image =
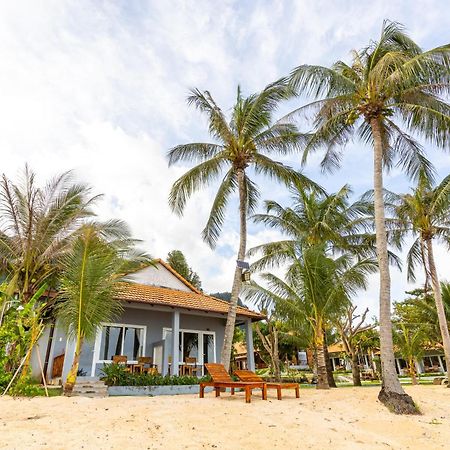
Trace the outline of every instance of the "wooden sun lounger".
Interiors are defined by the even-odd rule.
[[[204,398],[204,390],[206,386],[211,386],[214,388],[216,397],[219,397],[221,389],[226,388],[231,388],[231,395],[233,395],[236,388],[244,389],[246,403],[251,403],[251,398],[252,390],[259,388],[262,390],[262,399],[267,400],[267,393],[265,383],[261,381],[251,382],[237,381],[239,382],[233,381],[223,365],[215,363],[207,363],[205,365],[213,381],[211,382],[204,382],[200,383],[200,398]]]
[[[266,386],[266,390],[271,388],[277,390],[277,396],[278,400],[282,400],[282,392],[281,394],[282,389],[295,389],[296,398],[299,398],[299,383],[284,383],[270,382],[266,382],[259,376],[255,373],[251,371],[247,370],[236,370],[234,373],[241,381],[246,382],[264,382],[265,386]]]

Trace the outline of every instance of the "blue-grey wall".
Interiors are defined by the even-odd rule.
[[[172,328],[172,312],[167,312],[150,309],[138,309],[125,307],[123,314],[113,322],[135,325],[144,325],[147,327],[145,355],[153,356],[153,344],[163,339],[163,328]],[[204,331],[213,331],[216,335],[216,358],[219,359],[224,336],[225,324],[226,318],[209,317],[207,314],[201,315],[184,314],[180,312],[180,328]],[[67,373],[72,362],[73,354],[73,346],[69,345],[66,347],[67,339],[65,331],[60,327],[56,326],[52,346],[52,351],[48,369],[48,375],[51,375],[53,359],[67,350],[66,359],[64,366],[63,378]],[[95,342],[85,342],[83,345],[80,360],[79,368],[87,376],[91,376],[91,372],[94,353],[94,348]],[[96,363],[95,376],[99,376],[102,367],[102,363]],[[47,343],[47,339],[41,339],[41,343],[40,348],[44,351]],[[37,372],[39,367],[33,363],[33,369]]]
[[[153,356],[153,344],[163,339],[163,328],[172,328],[172,313],[152,310],[143,310],[131,308],[125,308],[124,313],[114,322],[135,325],[144,325],[147,327],[145,355]],[[216,352],[217,358],[219,358],[224,337],[225,319],[205,316],[199,316],[180,313],[180,329],[191,329],[203,331],[214,331],[216,334]],[[83,346],[80,362],[80,368],[86,371],[88,376],[90,376],[94,352],[94,342]],[[97,377],[100,373],[103,363],[97,363],[95,373]]]

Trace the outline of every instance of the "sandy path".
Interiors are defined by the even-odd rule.
[[[301,390],[301,398],[297,400],[288,392],[283,401],[277,401],[272,391],[266,403],[254,395],[251,405],[245,404],[240,393],[233,399],[227,394],[216,400],[211,393],[203,400],[191,395],[144,398],[119,397],[100,399],[62,397],[26,399],[0,398],[0,448],[30,449],[35,448],[59,449],[90,448],[103,449],[146,448],[193,449],[210,448],[229,449],[248,448],[257,449],[261,448],[370,449],[374,448],[417,449],[431,449],[450,448],[450,390],[439,386],[418,386],[406,388],[420,406],[424,415],[415,417],[396,416],[388,412],[376,399],[378,388],[343,388],[326,392],[309,389]]]

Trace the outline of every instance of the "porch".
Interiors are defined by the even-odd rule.
[[[178,375],[189,374],[201,377],[206,374],[204,364],[219,361],[223,343],[226,315],[212,312],[187,310],[179,308],[170,308],[128,303],[121,316],[116,322],[101,324],[94,342],[84,342],[80,357],[79,376],[99,377],[104,364],[112,364],[113,357],[119,355],[126,356],[126,364],[135,365],[140,357],[151,357],[151,362],[161,375]],[[64,380],[71,366],[75,350],[75,342],[68,340],[57,328],[52,339],[47,371],[48,378],[60,377]],[[238,315],[235,322],[245,330],[247,347],[253,350],[252,318]],[[250,370],[255,369],[254,352],[250,351],[247,355],[247,365]],[[65,349],[61,347],[62,339],[66,341]]]

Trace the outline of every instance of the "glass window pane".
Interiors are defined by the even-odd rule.
[[[122,327],[106,326],[102,327],[101,344],[101,359],[106,360],[111,360],[114,355],[121,355],[122,335]]]
[[[203,353],[204,363],[210,363],[215,362],[214,359],[214,346],[215,348],[214,335],[212,334],[204,333],[203,336]]]
[[[184,332],[183,335],[183,350],[182,361],[186,361],[186,357],[196,358],[198,362],[198,344],[199,340],[198,337],[198,333]]]
[[[136,361],[137,357],[141,355],[142,341],[142,329],[140,328],[128,327],[124,327],[124,336],[123,351],[123,355],[126,355],[129,361]]]

